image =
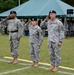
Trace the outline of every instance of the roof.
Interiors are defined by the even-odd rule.
[[[0,14],[0,16],[7,16],[10,12],[11,11],[13,10],[17,12],[17,16],[21,17],[32,16],[44,16],[48,15],[49,11],[51,10],[55,10],[57,13],[57,15],[62,16],[66,16],[67,14],[67,9],[74,9],[74,7],[71,6],[65,3],[60,0],[31,0],[27,1],[27,2],[20,5],[16,7],[4,12]]]

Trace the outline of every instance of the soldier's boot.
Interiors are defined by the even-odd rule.
[[[13,58],[15,59],[13,63],[13,64],[17,64],[18,62],[18,58]]]
[[[33,64],[32,62],[31,66],[34,67],[35,63],[33,60]]]
[[[55,66],[52,65],[48,70],[51,71],[53,70]]]
[[[16,60],[14,58],[8,63],[11,64]]]
[[[34,68],[37,68],[39,66],[38,62],[35,62]]]
[[[59,69],[59,67],[55,66],[53,70],[51,71],[53,72],[57,72]]]

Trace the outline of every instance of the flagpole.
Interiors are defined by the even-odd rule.
[[[18,5],[20,5],[20,0],[18,0]]]

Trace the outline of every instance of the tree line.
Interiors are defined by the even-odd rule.
[[[1,13],[15,7],[18,6],[18,0],[0,0],[0,13]],[[61,0],[71,5],[72,6],[74,6],[74,0]],[[20,0],[20,2],[21,4],[29,0]]]

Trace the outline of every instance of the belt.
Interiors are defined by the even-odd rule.
[[[9,31],[7,32],[13,33],[18,32],[18,30],[14,30],[16,31]]]

